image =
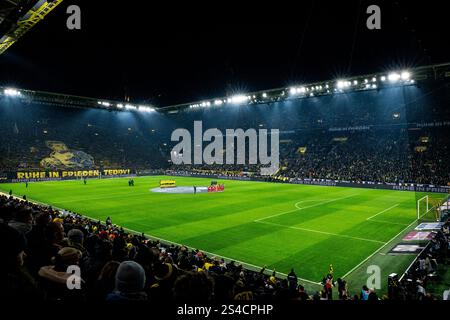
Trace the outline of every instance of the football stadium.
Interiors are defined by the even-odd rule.
[[[69,93],[10,85],[3,78],[0,87],[0,212],[1,276],[2,298],[55,302],[86,301],[211,302],[252,301],[270,303],[306,300],[449,300],[450,188],[450,63],[442,62],[373,70],[272,87],[242,90],[192,101],[187,97],[179,102],[160,105],[125,95],[124,99]],[[17,12],[20,1],[12,1],[1,11],[0,28],[14,17],[23,22],[0,30],[0,57],[33,36],[32,32],[19,38],[35,24],[46,24],[36,16],[65,15],[63,1],[29,1]]]

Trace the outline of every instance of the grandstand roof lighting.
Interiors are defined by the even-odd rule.
[[[380,80],[381,78],[381,81],[385,81],[386,79],[386,77],[385,76],[381,76]]]
[[[267,94],[265,93],[263,93],[262,96],[263,98],[267,98]]]
[[[128,110],[132,109],[136,109],[136,106],[130,104],[126,104],[125,107],[125,109],[129,109]]]
[[[215,105],[217,106],[222,105],[223,101],[221,100],[215,100],[214,102],[214,106]]]
[[[121,103],[117,104],[117,107],[121,109],[124,107],[123,104],[119,104]]]
[[[399,80],[401,76],[400,74],[396,73],[390,73],[388,76],[388,80],[392,82],[395,82]]]
[[[358,83],[357,79],[356,81],[355,79],[353,82],[354,85],[357,85]]]
[[[364,79],[364,83],[368,83],[369,82],[368,79]]]
[[[404,80],[409,80],[410,76],[410,72],[406,71],[403,71],[401,74],[401,79]]]
[[[112,105],[108,102],[102,102],[101,104],[104,106],[108,107]]]
[[[348,87],[352,84],[350,83],[352,82],[348,81],[339,80],[337,83],[337,88],[342,90],[343,89]]]
[[[377,87],[377,85],[376,84],[372,84],[372,89],[376,89]]]
[[[147,106],[142,106],[142,105],[138,107],[138,110],[144,112],[151,112],[155,111],[154,108]]]
[[[373,77],[372,80],[372,82],[376,82],[377,81],[376,77]]]
[[[231,103],[236,104],[242,103],[247,101],[250,98],[244,95],[236,95],[231,97]]]
[[[20,96],[21,94],[17,89],[11,88],[8,88],[4,89],[4,94],[7,96]]]
[[[290,87],[290,94],[294,95],[295,94],[297,93],[297,88],[292,87],[291,89]]]

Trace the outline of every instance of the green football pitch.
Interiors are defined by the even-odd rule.
[[[30,183],[27,189],[24,183],[12,184],[0,184],[0,189],[7,193],[11,189],[15,195],[22,196],[26,194],[28,199],[73,211],[86,216],[104,221],[109,215],[114,223],[134,231],[143,232],[150,236],[199,249],[214,255],[245,263],[250,268],[257,269],[264,265],[284,275],[293,268],[304,283],[313,286],[326,275],[329,265],[333,264],[335,277],[345,277],[356,289],[367,282],[367,266],[375,264],[380,267],[384,280],[391,272],[402,273],[415,257],[408,255],[391,256],[388,252],[408,230],[416,227],[416,200],[425,195],[413,192],[356,188],[332,187],[224,180],[218,182],[225,184],[225,191],[221,193],[187,194],[172,194],[154,193],[149,190],[159,186],[159,180],[171,177],[154,176],[135,178],[135,187],[128,187],[128,178],[88,180],[86,186],[79,180]],[[212,179],[180,177],[172,177],[179,186],[208,186]],[[434,198],[444,197],[435,193]]]

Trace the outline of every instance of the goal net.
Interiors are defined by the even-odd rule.
[[[420,221],[440,221],[442,216],[450,207],[449,198],[448,196],[443,199],[434,197],[426,195],[417,200],[417,219]]]

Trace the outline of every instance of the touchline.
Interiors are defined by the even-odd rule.
[[[210,128],[203,132],[203,126],[202,121],[194,121],[193,139],[189,130],[183,128],[179,128],[173,131],[171,135],[171,141],[178,142],[173,148],[171,152],[171,160],[174,165],[189,164],[199,165],[202,164],[228,164],[232,165],[257,164],[263,165],[260,170],[261,175],[271,175],[277,172],[279,167],[279,129],[271,129],[269,133],[267,129],[259,129],[258,130],[252,128],[245,130],[239,128],[235,129],[226,129],[224,134],[218,128]],[[270,137],[270,156],[268,153],[269,135]],[[209,142],[204,149],[203,142]],[[246,155],[246,150],[248,146],[248,158]]]

